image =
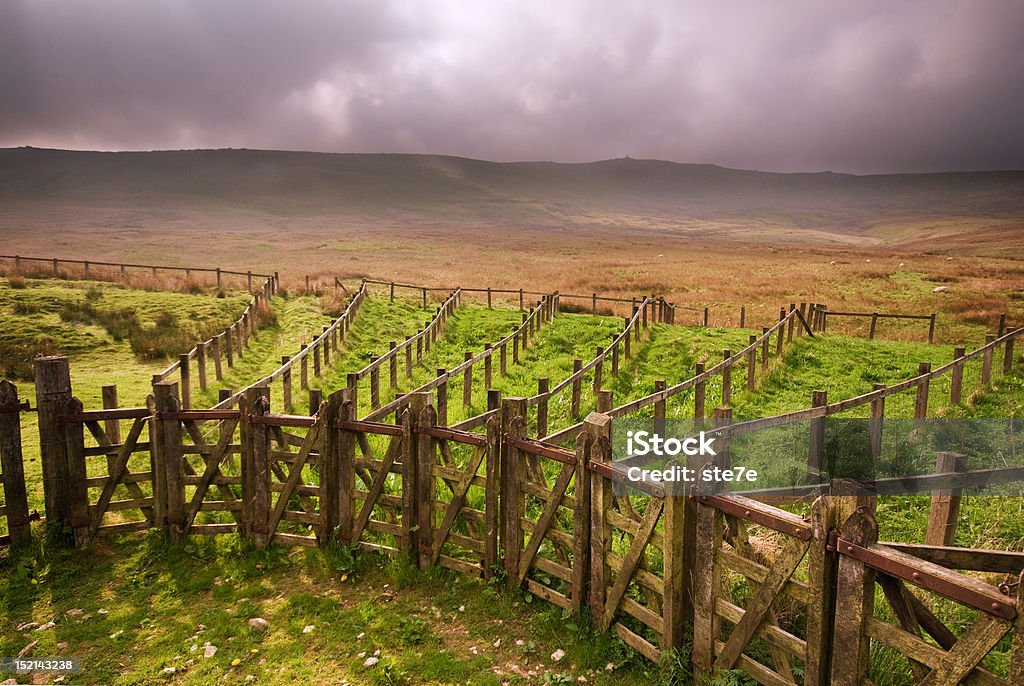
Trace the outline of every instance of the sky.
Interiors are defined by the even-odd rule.
[[[774,0],[615,0],[304,0],[0,0],[0,148],[27,145],[76,149],[127,150],[240,147],[338,152],[439,153],[500,161],[537,160],[576,162],[629,156],[777,171],[838,171],[865,173],[1024,168],[1024,3],[1017,0]]]

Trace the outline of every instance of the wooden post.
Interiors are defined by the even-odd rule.
[[[487,288],[487,301],[488,309],[493,309],[492,306],[492,293],[491,288],[489,285]]]
[[[319,346],[315,339],[311,342],[313,361],[313,375],[318,378],[321,376],[321,365],[320,350],[321,346]]]
[[[748,346],[750,349],[747,356],[747,390],[753,392],[756,388],[756,364],[757,348],[755,344],[757,340],[757,335],[749,335]]]
[[[119,407],[118,400],[117,385],[105,385],[101,387],[102,404],[104,410],[113,410]],[[113,444],[121,444],[121,439],[120,422],[115,419],[104,420],[104,432],[109,440]]]
[[[320,521],[317,530],[317,540],[319,548],[325,548],[333,541],[339,525],[340,514],[339,507],[339,495],[341,488],[342,475],[339,469],[340,430],[335,427],[341,416],[341,409],[346,392],[342,390],[331,394],[323,407],[320,419],[323,425],[322,446],[319,462],[320,510]]]
[[[71,520],[70,480],[64,426],[60,418],[72,396],[72,391],[68,358],[61,356],[35,358],[33,362],[35,370],[36,400],[45,509],[47,522],[58,528]]]
[[[69,497],[70,525],[74,547],[82,547],[88,542],[90,529],[90,516],[88,490],[86,485],[87,473],[85,458],[84,435],[84,424],[80,421],[66,421],[63,425],[67,456],[68,492]],[[63,414],[67,416],[78,416],[83,412],[82,402],[78,399],[73,397],[65,404]]]
[[[221,268],[217,267],[216,270],[216,283],[218,290],[222,288],[222,277]]]
[[[722,406],[728,406],[731,399],[731,364],[726,364],[722,370]],[[728,360],[732,355],[732,351],[726,348],[723,352],[723,360]]]
[[[447,411],[448,401],[448,389],[447,385],[448,381],[447,370],[444,368],[437,368],[437,376],[440,380],[435,392],[436,394],[436,402],[437,408],[435,417],[438,424],[442,426],[448,426],[448,415]]]
[[[256,387],[244,391],[240,404],[242,435],[242,479],[244,518],[248,535],[258,549],[264,549],[268,544],[273,532],[269,531],[269,517],[271,500],[270,481],[270,441],[268,425],[252,422],[250,418],[263,416],[269,413],[269,389],[265,387]]]
[[[540,397],[538,402],[537,417],[537,438],[544,438],[548,433],[548,399],[547,394],[550,388],[548,377],[540,377],[538,380],[538,394]]]
[[[424,286],[424,288],[422,288],[422,307],[423,309],[427,309],[427,290]]]
[[[883,434],[885,407],[885,397],[881,396],[872,400],[870,404],[869,435],[869,456],[874,464],[881,455]],[[884,390],[886,388],[886,384],[876,383],[873,386],[873,392]]]
[[[309,389],[309,399],[308,412],[309,416],[315,416],[317,413],[323,401],[323,393],[322,389]]]
[[[413,366],[412,357],[413,347],[410,342],[412,336],[407,336],[405,340],[405,346],[404,350],[405,354],[405,374],[407,378],[411,378],[413,373]]]
[[[573,380],[571,386],[571,390],[570,411],[572,418],[577,419],[580,415],[581,392],[582,382],[582,376],[580,373],[583,367],[583,363],[581,359],[576,358],[573,362]]]
[[[695,537],[695,502],[690,502],[684,491],[666,488],[662,518],[664,529],[664,584],[663,625],[660,648],[664,651],[682,647],[684,640],[684,627],[693,623],[692,589]],[[670,469],[680,465],[674,460],[667,465]]]
[[[523,544],[523,533],[520,522],[524,512],[524,499],[519,486],[519,481],[523,478],[524,466],[520,451],[505,441],[501,447],[499,478],[501,486],[501,514],[500,540],[504,553],[504,568],[511,588],[518,586],[518,565]],[[511,438],[522,439],[526,437],[526,402],[524,398],[512,397],[502,399],[501,410],[501,433]]]
[[[627,334],[623,337],[624,353],[625,359],[628,360],[631,358],[631,332],[629,327],[630,325],[630,318],[626,317],[624,320],[624,333]]]
[[[472,386],[473,382],[472,371],[473,364],[468,364],[463,372],[463,403],[464,407],[469,408],[472,402]],[[464,362],[471,360],[474,354],[470,351],[464,351]]]
[[[393,340],[389,342],[389,389],[396,389],[398,382],[398,362],[396,349],[397,347],[397,342]]]
[[[694,419],[699,423],[703,421],[705,416],[706,379],[702,378],[694,383]],[[695,365],[694,377],[701,377],[705,371],[705,366],[702,362]]]
[[[1014,355],[1014,343],[1015,339],[1012,337],[1006,340],[1005,345],[1003,365],[1003,374],[1009,374],[1012,370]]]
[[[491,388],[493,379],[492,374],[493,367],[492,362],[493,352],[493,348],[492,344],[488,342],[489,343],[485,343],[485,350],[487,354],[484,359],[484,389],[486,390]]]
[[[290,367],[283,371],[281,376],[282,384],[283,410],[286,413],[290,413],[293,407],[292,400],[291,371]],[[290,359],[286,354],[281,359],[282,366],[288,363]]]
[[[353,509],[353,492],[355,488],[355,473],[356,433],[346,429],[333,429],[328,424],[328,431],[333,434],[336,447],[337,490],[328,501],[328,505],[333,505],[337,523],[334,536],[339,546],[348,546],[354,543],[352,539],[354,514]],[[348,373],[348,384],[346,388],[331,396],[328,403],[337,402],[337,420],[344,422],[355,421],[358,417],[358,403],[356,387],[352,385],[356,374]],[[336,505],[330,501],[336,499]]]
[[[991,377],[993,358],[993,348],[989,346],[996,340],[996,336],[990,334],[985,336],[985,349],[982,356],[982,360],[981,383],[983,387],[989,386],[991,382]]]
[[[27,494],[24,475],[19,406],[19,400],[16,387],[9,381],[0,379],[0,471],[3,475],[2,482],[8,529],[11,544],[17,546],[30,541],[31,536]]]
[[[155,426],[156,441],[159,454],[159,463],[163,470],[163,492],[161,496],[165,521],[160,523],[166,530],[172,541],[181,541],[184,537],[185,509],[184,461],[182,453],[182,424],[175,418],[167,418],[179,411],[178,385],[172,382],[161,382],[153,385],[156,413]]]
[[[821,474],[825,434],[825,419],[822,417],[810,419],[810,431],[808,451],[807,467],[811,475],[817,475]],[[812,391],[811,408],[823,407],[827,405],[827,392],[823,390]]]
[[[592,297],[592,314],[596,316],[597,312],[597,294],[593,292]]]
[[[930,378],[926,377],[917,385],[917,390],[915,404],[915,419],[925,419],[927,415]],[[930,373],[931,369],[931,364],[927,362],[920,362],[918,370],[918,375],[925,375]]]
[[[330,365],[330,351],[331,347],[330,342],[330,337],[323,335],[328,333],[328,327],[324,327],[321,336],[321,342],[320,347],[322,348],[323,366],[326,370]]]
[[[507,343],[503,342],[500,346],[499,355],[499,371],[502,376],[506,375],[507,371]]]
[[[780,357],[782,352],[786,330],[786,325],[779,326],[775,354],[776,358]],[[779,321],[782,322],[785,318],[787,316],[784,308],[780,308],[780,316]]]
[[[599,393],[602,387],[602,379],[603,357],[604,350],[601,346],[597,346],[595,356],[597,361],[594,367],[593,390],[595,394]]]
[[[957,405],[961,403],[962,395],[962,386],[964,370],[964,364],[960,363],[951,370],[951,378],[950,405]],[[954,361],[964,357],[966,353],[965,348],[959,347],[954,349]]]
[[[597,393],[597,411],[601,413],[606,414],[610,412],[613,406],[613,391],[609,390],[602,390]]]
[[[708,328],[709,324],[709,308],[704,306],[703,313],[703,326]]]
[[[958,524],[962,489],[940,489],[932,492],[925,544],[936,546],[954,546]],[[938,452],[937,456],[935,474],[961,473],[967,471],[967,455],[951,452]]]
[[[219,383],[223,377],[223,371],[221,359],[221,342],[224,334],[222,333],[212,337],[212,346],[213,350],[212,355],[214,366],[215,378]]]
[[[603,619],[606,591],[606,581],[605,570],[607,562],[607,554],[612,548],[612,530],[607,521],[606,513],[613,507],[612,484],[610,480],[591,470],[590,561],[590,575],[589,604],[595,626],[601,626]],[[611,439],[612,421],[610,417],[595,412],[590,414],[584,422],[584,430],[589,447],[589,463],[607,464],[611,462]]]
[[[831,531],[838,529],[840,509],[836,506],[834,497],[826,496],[817,499],[812,505],[811,520],[813,539],[807,553],[807,583],[809,587],[809,597],[806,620],[806,656],[804,686],[828,686],[830,681],[831,658],[834,651],[832,642],[835,616],[835,587],[839,556],[836,551],[828,549],[827,543]]]
[[[228,368],[232,368],[234,363],[234,348],[232,338],[233,327],[229,326],[224,332],[223,334],[225,345],[226,359]]]
[[[519,342],[518,329],[514,327],[512,334],[512,341],[513,345],[512,350],[512,361],[513,365],[518,364],[519,354]]]
[[[524,308],[524,294],[523,289],[519,289],[519,308],[521,312]]]
[[[802,321],[806,321],[806,303],[802,301],[799,305],[799,310]],[[796,326],[796,331],[795,333],[797,337],[803,336],[804,334],[803,326]]]
[[[739,328],[745,328],[746,314],[745,310],[745,306],[741,306],[739,324]]]
[[[380,407],[379,369],[379,366],[373,366],[370,370],[369,374],[370,378],[370,390],[371,408],[375,410]],[[377,362],[378,356],[370,354],[370,364]]]
[[[307,354],[307,346],[303,345],[300,349],[300,355],[302,355],[300,361],[300,390],[304,390],[308,388],[308,361],[309,355]]]
[[[207,382],[206,361],[207,343],[201,341],[197,346],[197,368],[199,387],[201,391],[207,391]]]
[[[762,370],[767,370],[769,359],[769,337],[767,334],[770,327],[764,326],[762,328],[762,336],[763,338],[761,348],[761,362]]]
[[[878,317],[877,313],[872,313],[870,323],[869,335],[869,339],[874,339],[876,330],[877,318]]]
[[[522,336],[521,346],[524,353],[528,349],[529,337],[532,333],[531,327],[532,323],[532,316],[527,315],[524,311],[522,318],[521,332]]]
[[[192,406],[191,401],[190,363],[188,353],[179,355],[179,366],[181,390],[181,409],[191,409]]]
[[[243,333],[242,324],[237,322],[232,325],[234,330],[235,351],[237,355],[238,359],[242,360],[244,353],[244,347],[245,341]]]
[[[425,336],[423,334],[423,330],[419,330],[416,335],[416,364],[420,364],[422,360],[423,354],[423,340]]]
[[[934,343],[934,338],[936,322],[936,313],[931,313],[929,321],[929,326],[928,343]]]
[[[666,416],[666,399],[659,399],[654,404],[654,419],[656,422],[665,420]],[[654,392],[658,393],[666,390],[666,381],[663,379],[659,379],[654,381]]]
[[[872,568],[850,556],[839,555],[835,612],[834,645],[843,647],[832,652],[831,681],[832,686],[860,686],[868,675],[870,640],[866,629],[868,620],[874,615],[875,583],[875,573]],[[855,545],[867,546],[877,542],[877,524],[867,508],[861,506],[841,526],[841,536]]]
[[[787,342],[792,342],[794,336],[794,332],[796,317],[791,317],[788,323]],[[789,307],[789,312],[792,313],[796,308],[796,303],[791,303]]]

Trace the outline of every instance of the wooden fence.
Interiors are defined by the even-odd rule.
[[[65,531],[76,547],[106,535],[162,528],[175,541],[191,535],[239,534],[258,547],[274,545],[322,547],[336,541],[487,579],[501,567],[508,584],[575,613],[588,606],[597,630],[611,631],[653,661],[692,642],[694,666],[703,671],[738,669],[764,685],[868,684],[871,651],[886,650],[904,663],[915,684],[1018,684],[1024,671],[1024,606],[1016,582],[999,587],[957,570],[1008,574],[1018,581],[1024,573],[1024,554],[879,542],[874,510],[877,496],[853,495],[852,483],[836,482],[816,498],[806,519],[745,495],[709,492],[671,493],[664,484],[630,480],[623,466],[611,460],[612,416],[592,412],[570,450],[526,437],[527,398],[505,398],[480,433],[440,426],[428,392],[410,394],[393,424],[356,419],[356,391],[346,388],[332,395],[311,417],[272,413],[268,388],[247,389],[235,409],[183,410],[176,382],[158,382],[146,407],[87,411],[72,395],[66,358],[49,358],[37,363],[38,406],[48,524]],[[28,520],[24,505],[16,505],[19,423],[8,421],[26,410],[11,383],[0,384],[0,420],[8,543],[24,541]],[[976,472],[921,478],[914,491],[976,483]],[[965,627],[942,620],[950,608],[973,617]]]

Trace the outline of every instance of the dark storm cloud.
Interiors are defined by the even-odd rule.
[[[437,152],[493,159],[588,160],[628,155],[766,169],[880,171],[1001,168],[1024,168],[1024,4],[1010,0],[811,2],[611,2],[327,1],[291,3],[238,0],[4,0],[0,13],[0,144],[119,149],[234,146],[345,151]]]

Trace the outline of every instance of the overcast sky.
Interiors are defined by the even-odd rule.
[[[332,151],[441,153],[496,160],[588,161],[625,155],[769,170],[866,172],[995,169],[1024,169],[1024,2],[1009,0],[704,1],[484,0],[307,0],[0,0],[0,147],[23,145],[104,150],[239,147]]]

